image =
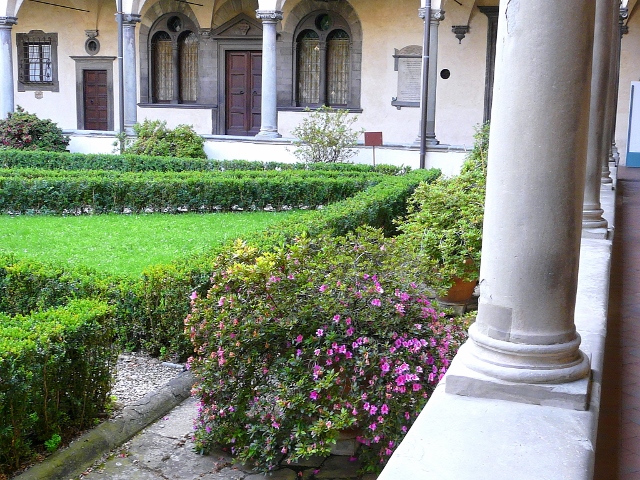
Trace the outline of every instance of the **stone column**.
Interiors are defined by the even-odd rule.
[[[615,67],[617,56],[618,30],[619,0],[610,0],[609,5],[611,12],[610,37],[606,54],[609,65],[609,77],[607,85],[605,116],[603,128],[604,128],[603,143],[604,156],[601,160],[602,173],[601,180],[601,184],[611,184],[612,180],[610,176],[609,162],[612,155],[612,140],[611,136],[613,129],[615,113],[614,109],[615,79]]]
[[[427,80],[428,87],[427,98],[426,145],[437,145],[439,142],[436,137],[435,130],[436,104],[437,84],[438,73],[437,68],[438,40],[438,29],[440,21],[444,20],[445,10],[431,9],[429,36],[429,68]],[[424,20],[425,10],[421,8],[418,16]]]
[[[136,28],[136,24],[141,21],[140,15],[130,14],[123,15],[123,33],[124,55],[125,108],[124,117],[125,127],[130,127],[137,122],[137,82],[136,59],[136,44],[135,40]]]
[[[617,166],[620,157],[615,138],[616,134],[617,117],[619,94],[620,68],[622,40],[624,34],[628,33],[628,27],[625,23],[629,15],[628,8],[624,7],[620,7],[618,14],[618,32],[617,47],[615,87],[614,100],[614,116],[612,132],[612,160]]]
[[[276,28],[277,22],[283,18],[282,12],[278,11],[256,10],[257,18],[262,21],[263,29],[262,72],[261,113],[261,125],[260,132],[255,136],[275,138],[281,137],[277,130],[277,75],[276,64],[277,60],[276,55]]]
[[[610,57],[613,28],[613,14],[612,5],[614,0],[596,0],[596,9],[594,43],[592,60],[591,91],[589,118],[589,132],[587,156],[586,176],[582,218],[583,236],[595,238],[606,238],[608,222],[602,217],[603,211],[600,201],[600,188],[601,184],[603,159],[608,159],[610,143],[610,132],[606,128],[606,121],[607,105],[609,101],[609,87],[611,79],[611,64]]]
[[[470,337],[451,366],[444,385],[448,393],[496,398],[527,403],[544,403],[584,410],[588,397],[590,362],[579,349],[580,339],[574,324],[574,316],[581,235],[581,218],[587,147],[595,3],[582,0],[564,0],[560,2],[529,2],[501,1],[498,35],[480,280],[480,297],[477,320],[470,328]]]
[[[0,119],[7,118],[7,114],[14,111],[14,84],[12,54],[12,26],[17,23],[17,17],[0,17]]]

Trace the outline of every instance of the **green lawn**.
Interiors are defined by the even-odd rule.
[[[73,265],[85,265],[107,273],[130,275],[139,275],[145,267],[168,262],[222,243],[248,232],[260,230],[288,215],[296,213],[245,212],[241,213],[197,214],[100,215],[92,216],[18,216],[0,215],[0,253],[10,253],[43,261],[66,262]]]

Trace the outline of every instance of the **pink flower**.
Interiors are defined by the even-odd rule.
[[[339,316],[341,315],[335,315],[333,318],[334,322],[337,323],[339,322],[341,317]]]
[[[316,335],[319,337],[323,336],[324,332],[324,330],[323,329],[319,329],[316,331]]]
[[[318,399],[318,394],[315,390],[310,393],[310,398],[315,401],[316,400]]]
[[[386,360],[381,364],[381,368],[382,372],[386,372],[385,373],[390,371],[390,367],[389,363],[386,362]]]
[[[371,405],[369,411],[370,415],[374,415],[376,414],[378,409],[375,405]]]
[[[190,298],[192,300],[193,300],[197,299],[198,295],[196,291],[195,290],[191,293]]]
[[[387,405],[385,404],[383,404],[381,408],[381,412],[384,416],[385,415],[389,413],[389,409]]]
[[[348,336],[352,336],[354,334],[355,330],[351,327],[349,327],[346,331],[346,335]]]
[[[377,427],[377,424],[376,423],[372,423],[368,428],[372,430],[373,431],[375,431]]]
[[[378,307],[382,306],[381,305],[381,300],[376,298],[371,301],[371,305]]]
[[[412,387],[413,391],[416,392],[420,390],[421,390],[421,385],[417,383],[414,383]]]
[[[279,423],[278,425],[278,423],[274,421],[272,424],[272,428],[273,427],[277,429],[279,429],[280,425]]]
[[[323,292],[327,289],[327,285],[324,285],[324,284],[320,286],[318,290],[322,293]]]
[[[226,296],[225,298],[224,296],[220,298],[218,302],[218,306],[223,306],[225,302],[226,298]]]
[[[298,335],[296,338],[296,342],[299,343],[301,343],[303,341],[303,337],[302,335]]]

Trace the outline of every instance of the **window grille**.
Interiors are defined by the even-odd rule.
[[[327,40],[327,99],[329,105],[347,105],[348,101],[349,86],[350,56],[350,40],[348,34],[343,30],[336,30],[330,34]]]
[[[152,41],[153,74],[154,82],[154,95],[157,102],[168,102],[172,100],[173,96],[173,78],[172,55],[172,42],[170,36],[165,32],[158,32],[154,37]]]
[[[197,97],[198,58],[198,41],[197,36],[194,32],[189,32],[180,38],[179,45],[180,67],[180,94],[182,102],[195,102]]]
[[[320,78],[321,74],[320,51],[320,41],[317,33],[310,30],[306,30],[300,34],[298,46],[298,91],[299,103],[303,105],[313,105],[320,103]]]
[[[38,37],[29,35],[25,37],[20,46],[22,50],[19,56],[19,82],[26,84],[52,84],[54,80],[53,75],[53,63],[52,46],[54,43],[51,36],[44,36]]]

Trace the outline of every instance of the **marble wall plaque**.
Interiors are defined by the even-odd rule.
[[[415,107],[419,106],[421,94],[422,51],[422,47],[415,45],[411,45],[395,51],[394,57],[395,63],[395,68],[398,73],[397,96],[393,99],[392,104],[398,107]]]

